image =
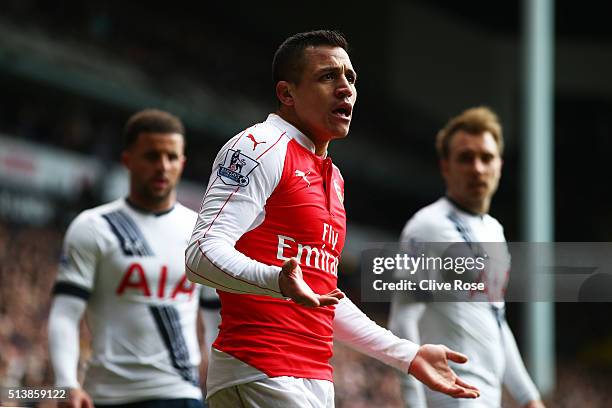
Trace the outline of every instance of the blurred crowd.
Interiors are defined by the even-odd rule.
[[[105,106],[82,97],[59,94],[38,88],[34,85],[6,82],[0,77],[0,86],[3,90],[0,100],[3,108],[0,112],[0,135],[12,137],[62,149],[68,151],[94,157],[106,165],[118,162],[122,145],[122,127],[126,120],[134,112]],[[198,130],[187,128],[188,158],[184,174],[185,178],[200,182],[207,180],[218,143],[210,143],[210,137]]]
[[[23,84],[16,85],[8,83],[1,83],[4,92],[1,100],[12,102],[3,104],[4,108],[0,114],[0,133],[42,144],[61,148],[65,150],[93,156],[105,161],[116,160],[117,150],[120,146],[121,124],[123,119],[117,113],[107,112],[80,98],[76,97],[55,96],[52,92],[45,92]]]
[[[181,117],[187,124],[188,160],[184,177],[197,181],[207,180],[211,163],[222,142],[244,127],[239,118],[249,115],[247,122],[266,119],[258,112],[253,116],[248,107],[262,100],[274,107],[271,83],[270,60],[275,44],[268,44],[272,49],[261,52],[262,45],[256,43],[255,37],[246,38],[226,27],[220,27],[219,16],[207,6],[190,13],[179,7],[165,8],[162,12],[139,1],[122,4],[89,3],[66,1],[60,6],[37,0],[9,1],[4,4],[0,24],[6,24],[15,30],[37,34],[36,38],[70,47],[86,60],[99,61],[112,68],[124,87],[138,82],[163,100],[140,101],[146,104],[178,101],[207,117],[212,113],[231,111],[235,123],[230,123],[221,135],[211,134],[219,131],[189,126],[187,117]],[[9,71],[0,71],[0,86],[3,90],[0,100],[0,133],[92,156],[107,162],[118,162],[121,145],[122,126],[135,109],[130,104],[98,100],[87,93],[85,85],[76,90],[32,78],[12,75]],[[60,62],[71,68],[86,70],[93,67],[81,67],[79,62],[60,58]],[[171,30],[150,28],[167,26],[170,18],[180,19],[186,23],[173,26]],[[249,72],[253,77],[246,77],[244,68],[236,64],[237,59],[249,61]],[[130,99],[126,89],[125,95],[118,91],[118,98]],[[134,24],[134,15],[141,21],[147,24]],[[167,108],[174,113],[180,114],[180,109]],[[240,50],[240,55],[234,55],[234,50]],[[210,122],[220,119],[212,116]]]
[[[51,289],[55,278],[57,261],[59,255],[62,233],[55,228],[21,228],[0,223],[0,386],[35,386],[50,383],[52,377],[49,369],[47,348],[46,323],[49,310]]]
[[[61,41],[86,45],[105,52],[108,58],[125,62],[142,68],[154,81],[162,76],[169,92],[178,92],[185,78],[201,82],[201,78],[207,78],[206,86],[223,93],[254,95],[271,94],[270,55],[277,44],[268,44],[272,51],[262,54],[261,34],[246,36],[227,23],[235,11],[210,3],[195,4],[190,2],[188,7],[181,7],[180,1],[172,7],[163,7],[162,11],[146,2],[138,0],[126,3],[64,1],[60,6],[39,0],[17,1],[3,3],[3,17],[9,21],[17,23],[24,28],[43,32],[50,37]],[[253,76],[267,81],[252,81],[244,77],[244,69],[235,65],[237,59],[249,62],[249,70]],[[179,20],[182,24],[168,24]]]
[[[34,228],[0,223],[0,386],[37,386],[53,384],[47,349],[46,323],[49,310],[51,292],[56,272],[63,233],[59,227]],[[338,408],[355,408],[376,407],[401,408],[401,400],[398,377],[396,371],[374,360],[341,345],[336,345],[332,362],[335,368],[336,398]],[[589,367],[574,364],[562,363],[558,369],[557,390],[553,398],[548,401],[550,407],[581,407],[598,408],[608,407],[612,397],[612,390],[609,386],[612,376],[609,372],[594,371]],[[87,353],[87,332],[82,343],[85,356]],[[516,408],[509,398],[503,407]]]

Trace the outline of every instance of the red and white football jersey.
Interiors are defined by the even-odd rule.
[[[291,257],[296,257],[302,269],[305,282],[318,294],[328,293],[337,287],[337,271],[340,254],[344,244],[346,219],[343,203],[343,178],[330,159],[315,155],[313,143],[293,127],[273,113],[267,121],[250,128],[230,140],[222,149],[216,160],[194,233],[187,252],[190,278],[217,286],[222,304],[222,321],[215,348],[229,354],[271,376],[284,375],[332,380],[332,371],[328,361],[332,354],[332,333],[333,307],[307,309],[283,298],[278,287],[278,273],[282,264]]]
[[[270,114],[265,122],[256,125],[233,137],[220,151],[213,165],[213,170],[186,255],[187,274],[191,280],[217,288],[221,302],[221,322],[219,334],[212,350],[207,383],[209,397],[221,388],[269,377],[287,376],[332,381],[332,368],[329,363],[334,338],[406,372],[418,348],[414,343],[399,339],[367,318],[351,301],[345,298],[335,307],[306,308],[284,298],[279,290],[278,277],[282,264],[293,256],[298,260],[306,283],[318,294],[324,294],[336,289],[339,259],[345,241],[346,217],[343,203],[344,183],[341,174],[328,157],[319,157],[311,140],[277,114]]]

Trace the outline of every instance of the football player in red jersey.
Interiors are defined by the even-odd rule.
[[[457,377],[448,365],[448,360],[466,362],[465,356],[438,345],[419,346],[395,336],[369,319],[337,288],[338,262],[345,241],[346,219],[343,202],[343,177],[326,153],[330,141],[347,136],[357,95],[356,87],[357,75],[348,56],[346,39],[338,32],[322,30],[297,34],[287,39],[274,55],[273,69],[279,108],[263,122],[250,127],[228,141],[217,156],[194,231],[186,253],[186,266],[191,280],[217,288],[221,302],[222,324],[211,354],[207,387],[210,407],[248,406],[253,407],[334,407],[334,395],[330,359],[335,339],[414,376],[433,389],[460,398],[476,398],[479,391]],[[241,160],[241,169],[231,167],[234,160]]]

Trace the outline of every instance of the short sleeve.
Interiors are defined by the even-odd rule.
[[[57,279],[54,289],[54,294],[59,294],[72,295],[87,300],[90,294],[93,289],[97,265],[101,250],[95,228],[95,221],[92,216],[88,216],[87,213],[81,213],[71,224],[68,229],[64,240]]]

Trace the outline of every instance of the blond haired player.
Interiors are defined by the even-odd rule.
[[[425,389],[409,377],[403,380],[405,405],[410,408],[439,407],[493,408],[501,406],[502,385],[506,386],[512,396],[525,408],[539,408],[543,407],[537,390],[525,369],[512,333],[504,317],[503,295],[507,281],[506,274],[510,265],[507,261],[504,265],[498,265],[480,278],[486,283],[487,293],[479,293],[479,301],[414,303],[402,292],[394,292],[389,327],[397,335],[417,341],[446,344],[463,352],[471,358],[465,365],[452,367],[462,378],[481,389],[481,398],[471,401],[458,401]],[[467,110],[450,120],[437,136],[436,146],[440,160],[440,166],[447,188],[447,195],[418,211],[406,224],[401,237],[402,243],[501,243],[495,247],[507,252],[503,228],[497,220],[488,214],[492,197],[497,189],[502,167],[503,139],[501,126],[495,113],[483,106]]]

